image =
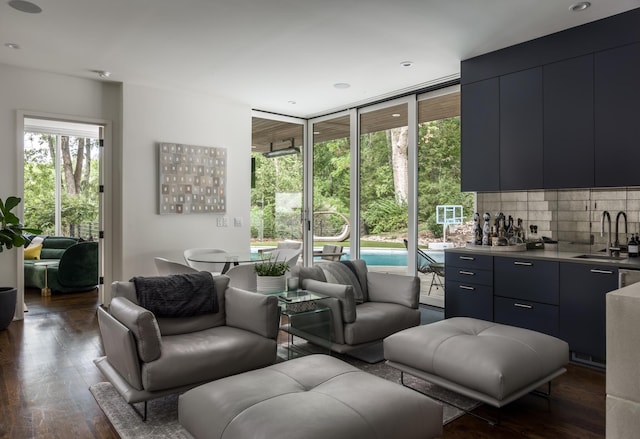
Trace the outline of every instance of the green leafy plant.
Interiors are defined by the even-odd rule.
[[[279,262],[277,259],[273,260],[270,258],[254,264],[255,270],[258,276],[282,276],[289,270],[289,266],[285,260]]]
[[[24,233],[29,233],[38,234],[42,232],[38,229],[26,228],[21,223],[19,219],[15,214],[11,212],[21,201],[19,197],[10,196],[4,202],[0,198],[0,220],[1,224],[0,231],[0,252],[4,251],[4,246],[8,250],[16,247],[23,246],[28,240]]]

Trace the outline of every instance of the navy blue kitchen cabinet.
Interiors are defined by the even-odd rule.
[[[494,257],[494,322],[526,328],[558,337],[559,319],[559,262],[508,257]]]
[[[500,153],[499,157],[500,185],[500,190],[521,190],[543,188],[543,115],[542,68],[538,67],[506,75],[500,77]]]
[[[640,158],[640,42],[621,47],[600,52],[595,55],[595,181],[597,187],[616,186],[636,186],[640,184],[640,175],[638,171]]]
[[[543,186],[548,189],[569,188],[589,188],[594,186],[594,78],[593,69],[594,59],[593,54],[545,65],[543,69],[544,93],[544,123]]]
[[[471,255],[445,252],[445,259],[445,318],[456,317],[471,317],[489,321],[493,321],[493,257],[485,255]]]
[[[491,78],[461,87],[461,112],[470,116],[462,123],[461,132],[461,153],[464,158],[461,163],[461,191],[498,191],[500,187],[500,173],[499,126],[500,122],[499,103],[499,78]]]
[[[606,293],[618,289],[618,268],[609,266],[574,263],[560,263],[560,338],[568,342],[572,351],[582,359],[604,364],[606,356]]]

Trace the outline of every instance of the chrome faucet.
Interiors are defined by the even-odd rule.
[[[614,247],[616,247],[620,250],[620,244],[618,235],[619,229],[619,222],[620,216],[624,216],[624,219],[625,237],[628,233],[628,228],[627,217],[626,213],[622,211],[618,211],[616,218],[615,237]]]
[[[608,211],[604,210],[602,214],[601,219],[601,237],[604,236],[604,224],[605,216],[607,217],[608,223],[608,228],[607,243],[606,250],[607,256],[611,256],[611,250],[612,246],[611,239],[611,217]]]

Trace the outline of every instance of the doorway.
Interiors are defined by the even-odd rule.
[[[81,277],[90,278],[86,283],[98,285],[99,302],[104,303],[104,292],[102,286],[104,277],[103,250],[104,229],[103,224],[104,168],[103,159],[105,124],[89,122],[80,122],[51,118],[24,116],[22,129],[23,135],[22,151],[23,159],[23,220],[29,227],[41,229],[43,233],[33,239],[40,242],[42,252],[44,252],[43,242],[52,238],[52,242],[65,248],[55,256],[51,250],[49,257],[59,256],[66,251],[66,245],[88,242],[85,247],[91,249],[91,257],[81,256],[73,264],[73,273],[69,273],[74,280]],[[28,267],[26,260],[23,265],[24,287],[29,288],[40,283],[35,275],[29,276],[34,270]],[[97,265],[91,265],[91,269],[81,273],[83,258],[92,260]],[[44,282],[56,284],[47,272]],[[63,274],[56,264],[56,272],[62,280]],[[74,285],[69,288],[82,288],[82,285]],[[46,253],[41,254],[46,259]]]

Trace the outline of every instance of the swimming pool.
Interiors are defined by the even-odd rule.
[[[403,249],[361,248],[361,258],[370,266],[407,266],[407,250]],[[437,262],[444,262],[444,251],[423,250]],[[350,249],[347,248],[343,250],[345,253],[341,260],[348,260],[350,257]],[[252,251],[257,257],[257,249],[253,247]],[[321,248],[316,248],[315,250],[321,251]],[[319,259],[317,256],[315,259]]]
[[[388,249],[362,248],[360,252],[360,256],[369,266],[407,266],[408,253],[406,249]],[[438,262],[444,262],[444,251],[431,251],[425,250],[426,253]],[[342,259],[345,260],[350,259],[349,250],[348,248],[344,250],[345,254]]]

